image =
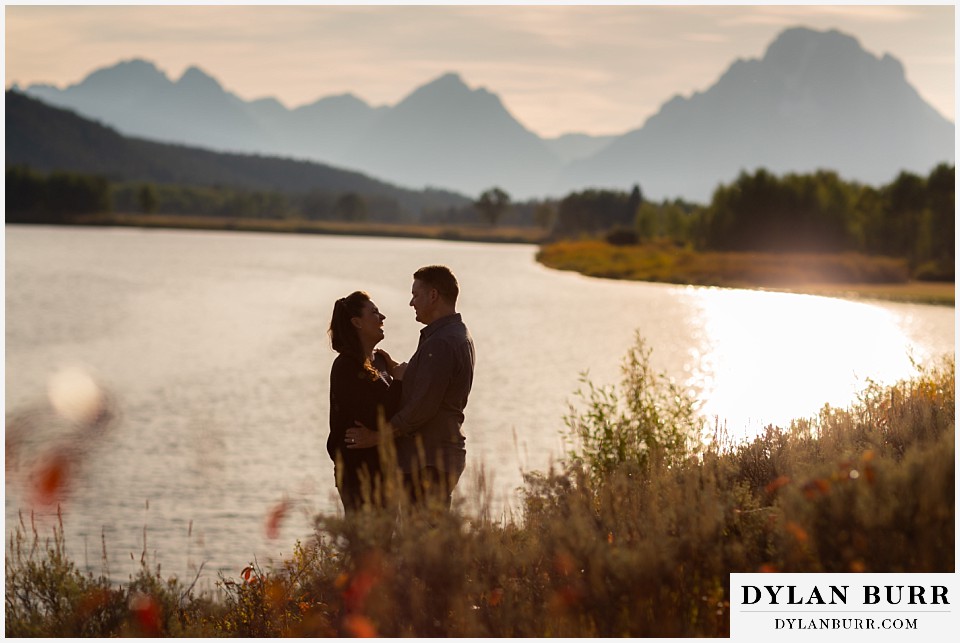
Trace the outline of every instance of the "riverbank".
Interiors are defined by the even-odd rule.
[[[254,562],[221,579],[215,594],[198,593],[189,579],[166,578],[147,564],[125,585],[83,574],[65,554],[62,534],[47,542],[23,523],[8,543],[5,573],[5,635],[13,637],[143,636],[238,637],[378,636],[389,637],[730,637],[730,572],[840,573],[849,572],[893,573],[950,572],[954,570],[954,454],[955,368],[952,362],[891,387],[873,386],[849,409],[826,408],[818,417],[772,428],[746,445],[706,445],[692,453],[673,446],[640,466],[633,456],[650,454],[644,446],[652,435],[634,435],[637,416],[609,417],[603,398],[588,406],[577,419],[578,434],[594,441],[580,447],[580,466],[527,476],[524,502],[515,520],[460,512],[415,514],[398,523],[391,512],[367,512],[351,520],[319,515],[315,539],[297,545],[294,556],[276,569],[263,570]],[[625,379],[622,394],[637,393],[660,404],[684,404],[651,379]],[[267,517],[267,533],[284,517],[279,509]],[[645,373],[645,360],[634,366]]]
[[[738,288],[770,290],[838,297],[955,306],[955,283],[921,282],[908,280],[905,263],[901,260],[884,257],[871,257],[853,253],[823,254],[737,252],[699,252],[666,244],[616,246],[597,240],[555,242],[542,245],[536,256],[538,262],[553,269],[575,271],[588,276],[617,279]]]
[[[289,219],[270,219],[125,213],[78,216],[73,223],[80,225],[199,230],[219,230],[257,232],[391,237],[406,238],[419,238],[458,241],[537,244],[543,241],[545,234],[541,229],[526,227],[499,227],[460,225],[427,225],[400,223],[383,223],[297,220]]]

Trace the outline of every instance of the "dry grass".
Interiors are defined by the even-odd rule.
[[[905,260],[883,257],[873,257],[852,253],[828,254],[738,252],[700,252],[663,243],[632,246],[616,246],[595,240],[553,242],[541,247],[536,259],[550,268],[576,271],[588,276],[682,284],[782,290],[842,297],[855,297],[954,305],[954,283],[925,283],[909,281]]]

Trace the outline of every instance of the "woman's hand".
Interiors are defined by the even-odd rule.
[[[379,349],[375,349],[375,353],[381,356],[387,364],[387,371],[394,379],[402,381],[404,373],[406,369],[407,363],[398,364],[385,350],[377,348]]]
[[[361,423],[357,421],[354,427],[347,429],[345,440],[348,449],[361,449],[374,447],[378,445],[380,437],[379,433],[371,430]]]
[[[396,361],[383,349],[378,348],[374,350],[375,354],[383,358],[387,365],[388,372],[392,372],[393,369],[398,365]]]

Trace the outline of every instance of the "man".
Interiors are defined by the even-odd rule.
[[[427,266],[415,271],[410,304],[416,312],[416,319],[426,327],[421,330],[418,348],[407,364],[391,369],[403,382],[401,408],[378,433],[359,425],[346,431],[347,448],[366,448],[376,445],[379,439],[391,435],[395,437],[398,464],[403,472],[405,485],[413,502],[421,502],[430,494],[438,493],[449,509],[453,490],[465,468],[465,437],[462,432],[463,414],[472,385],[475,361],[475,350],[471,335],[456,310],[459,287],[454,274],[446,266]]]

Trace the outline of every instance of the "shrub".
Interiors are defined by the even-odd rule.
[[[635,230],[624,228],[617,228],[608,232],[605,236],[605,240],[608,244],[617,246],[636,245],[639,243],[639,236]]]
[[[568,455],[572,463],[584,466],[594,481],[600,480],[621,466],[628,465],[644,472],[651,466],[674,465],[680,462],[699,445],[705,421],[697,414],[697,404],[692,394],[673,382],[666,374],[655,372],[650,363],[651,350],[639,334],[635,333],[634,346],[630,348],[621,365],[622,378],[619,387],[598,387],[588,381],[585,374],[580,375],[583,387],[576,394],[586,406],[582,411],[572,405],[564,419],[567,429]]]
[[[823,408],[817,417],[774,427],[744,444],[698,443],[700,425],[689,397],[649,366],[650,353],[638,335],[625,360],[620,388],[589,387],[584,410],[571,412],[568,428],[578,442],[562,469],[527,474],[519,517],[492,521],[488,506],[471,516],[462,511],[462,496],[453,511],[396,511],[396,484],[370,489],[370,498],[385,500],[352,516],[318,516],[315,537],[274,570],[249,564],[237,579],[221,578],[216,601],[144,567],[125,587],[79,573],[64,553],[62,527],[45,546],[22,524],[10,541],[6,562],[6,636],[355,636],[542,637],[546,636],[729,637],[728,581],[730,572],[954,572],[954,506],[955,365],[951,359],[893,387],[870,384],[849,409]],[[480,472],[477,484],[481,501],[487,497]],[[382,448],[386,466],[391,463],[389,446]]]

